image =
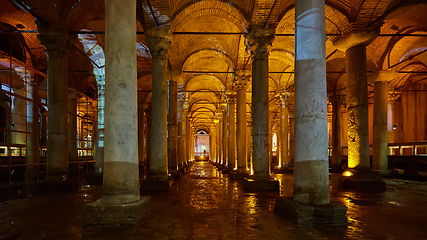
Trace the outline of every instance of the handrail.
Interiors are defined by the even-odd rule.
[[[393,143],[388,143],[388,155],[402,155],[409,156],[407,155],[418,156],[427,156],[427,141],[422,141],[420,142],[415,142]],[[342,146],[341,149],[342,156],[347,156],[348,150],[348,146]],[[328,147],[328,155],[332,157],[332,147]],[[370,155],[372,155],[372,153],[373,145],[370,145]],[[406,150],[405,149],[411,149],[409,150],[404,151]],[[421,150],[424,149],[424,151]]]

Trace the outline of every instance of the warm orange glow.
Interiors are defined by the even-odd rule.
[[[346,171],[341,174],[344,176],[349,177],[353,175],[354,174],[350,171]]]

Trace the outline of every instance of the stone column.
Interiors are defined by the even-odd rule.
[[[257,90],[252,92],[252,115],[253,137],[253,158],[254,178],[261,180],[268,180],[270,176],[268,166],[269,154],[270,148],[268,150],[269,142],[268,103],[268,53],[274,38],[274,31],[260,28],[254,28],[249,33],[247,41],[249,46],[252,62],[252,89]]]
[[[341,120],[341,99],[339,95],[338,95],[334,92],[329,98],[332,104],[332,160],[331,167],[332,171],[342,172],[341,171]]]
[[[228,134],[227,117],[228,119],[227,110],[227,106],[223,106],[222,130],[222,151],[223,155],[222,157],[223,161],[222,162],[225,167],[229,166],[228,165],[227,149],[228,147]]]
[[[105,5],[105,28],[105,58],[106,62],[105,69],[105,129],[104,133],[105,137],[105,150],[103,176],[103,189],[102,202],[105,204],[124,204],[138,201],[140,199],[139,182],[138,159],[137,93],[136,28],[136,5],[135,0],[127,0],[119,2],[106,0]]]
[[[105,0],[105,78],[105,154],[103,174],[103,193],[101,199],[86,206],[83,213],[84,225],[96,225],[100,226],[136,224],[150,212],[151,197],[140,197],[138,163],[138,120],[137,112],[138,108],[137,89],[136,28],[136,0],[125,0],[121,1]]]
[[[167,89],[167,76],[168,70],[167,66],[168,62],[168,49],[172,43],[169,39],[169,27],[160,27],[156,28],[146,28],[146,37],[152,58],[152,68],[153,72],[152,79],[152,119],[151,140],[150,179],[156,181],[164,181],[168,180],[168,168],[167,145]]]
[[[151,135],[152,123],[151,112],[152,114],[151,108],[151,104],[145,109],[145,113],[147,124],[147,126],[146,131],[147,129],[146,136],[146,160],[147,168],[150,169],[151,157]]]
[[[96,161],[95,166],[95,172],[99,174],[103,173],[104,157],[104,138],[105,122],[104,118],[105,106],[105,71],[104,74],[99,74],[95,75],[97,84],[97,122],[96,149],[96,153],[95,157]]]
[[[327,143],[328,134],[327,129],[326,69],[325,5],[324,1],[314,0],[296,0],[295,11],[295,148],[294,181],[293,199],[280,197],[276,202],[275,211],[283,214],[291,221],[298,224],[339,224],[346,223],[346,207],[335,204],[329,204],[328,148]]]
[[[223,160],[223,146],[222,142],[223,136],[223,129],[222,116],[222,112],[217,112],[218,116],[218,141],[217,139],[218,145],[218,162],[220,165],[224,165]]]
[[[360,30],[353,30],[343,36],[333,44],[339,49],[346,50],[346,71],[347,75],[346,88],[347,121],[348,141],[348,163],[349,171],[347,171],[341,180],[341,187],[345,188],[363,190],[385,190],[385,184],[380,177],[371,170],[369,150],[368,106],[367,89],[366,46],[372,42],[376,37],[378,33],[372,30],[364,29]]]
[[[139,166],[143,168],[145,163],[144,159],[146,151],[145,150],[145,134],[144,128],[146,124],[145,115],[146,99],[147,93],[143,92],[138,94],[138,158]]]
[[[237,94],[237,166],[237,172],[241,174],[247,174],[247,165],[246,150],[247,152],[246,145],[246,105],[246,90],[248,81],[250,77],[250,73],[244,72],[244,70],[237,74],[235,83],[235,87]]]
[[[69,91],[68,96],[69,101],[68,104],[69,117],[68,122],[68,150],[69,162],[74,162],[71,166],[73,166],[74,170],[75,171],[79,171],[80,164],[78,164],[74,163],[79,160],[78,159],[77,144],[77,100],[80,96],[76,93],[71,91]]]
[[[185,147],[186,154],[185,152],[186,158],[186,164],[188,167],[190,163],[191,149],[191,142],[190,135],[191,137],[190,120],[190,115],[191,115],[188,108],[188,102],[187,105],[185,112]]]
[[[177,82],[170,80],[169,83],[169,103],[168,126],[168,136],[167,140],[168,144],[168,169],[173,178],[176,179],[180,178],[180,174],[178,172],[178,101]]]
[[[233,171],[235,169],[236,165],[236,156],[235,158],[236,152],[236,144],[235,123],[236,118],[235,113],[235,96],[233,95],[228,95],[229,100],[228,101],[228,135],[228,165],[228,169],[229,171]]]
[[[179,94],[178,97],[178,149],[178,166],[179,170],[183,173],[185,172],[184,167],[186,164],[185,158],[186,159],[185,153],[186,155],[185,148],[185,121],[184,102],[185,95],[183,94]]]
[[[68,31],[64,29],[49,29],[38,23],[39,34],[38,38],[45,47],[48,58],[48,123],[48,142],[47,165],[47,182],[64,183],[68,174],[68,51],[67,47]]]
[[[388,99],[388,83],[396,77],[398,72],[389,70],[391,71],[382,71],[376,72],[372,74],[368,77],[368,81],[374,83],[374,92],[373,127],[373,155],[372,168],[380,173],[380,175],[385,176],[390,175],[391,171],[388,171],[388,135],[387,131]]]
[[[247,122],[246,124],[247,130],[247,166],[248,171],[249,169],[249,174],[253,174],[253,170],[252,155],[252,127],[251,122]]]
[[[281,166],[282,169],[288,169],[290,166],[290,160],[288,154],[288,98],[287,100],[288,96],[287,94],[281,94],[280,97],[280,143],[280,157],[279,162]]]
[[[268,75],[269,68],[268,61],[269,50],[272,44],[274,37],[274,29],[266,29],[259,27],[252,27],[247,38],[247,42],[249,46],[252,63],[252,115],[253,137],[253,158],[254,182],[245,181],[245,189],[251,191],[256,191],[262,189],[262,188],[275,191],[278,190],[278,182],[270,182],[269,157],[271,149],[269,149],[269,129],[269,116]],[[257,181],[259,183],[253,183]]]

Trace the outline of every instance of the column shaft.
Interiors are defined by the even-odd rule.
[[[38,91],[37,84],[32,78],[28,78],[26,85],[27,108],[27,137],[26,152],[27,164],[35,164],[38,162],[39,154],[39,142],[38,138],[39,134],[38,114]],[[36,179],[36,166],[27,166],[27,182],[31,184],[35,183]]]
[[[332,102],[332,134],[332,162],[331,167],[335,169],[341,169],[341,104],[339,99],[333,99]]]
[[[69,161],[71,162],[75,162],[78,160],[77,145],[77,94],[73,92],[69,92],[68,96],[69,96],[68,108],[69,110],[68,131],[68,149]]]
[[[294,176],[294,184],[293,197],[294,201],[309,204],[325,204],[329,203],[329,189],[327,131],[326,66],[325,55],[326,57],[325,32],[325,5],[324,1],[312,0],[296,0],[295,11],[295,129],[295,153]]]
[[[367,93],[366,53],[366,45],[357,45],[346,50],[346,70],[347,74],[346,91],[347,114],[348,142],[348,168],[370,168],[369,145],[369,139]]]
[[[168,166],[169,170],[174,171],[178,170],[178,158],[177,154],[178,142],[178,102],[177,81],[169,81],[169,104],[168,127],[168,136],[167,140],[168,144]]]
[[[373,120],[374,124],[373,129],[373,135],[374,139],[373,144],[373,169],[380,170],[388,170],[388,150],[387,127],[387,121],[388,99],[388,82],[378,81],[374,83],[374,101]]]
[[[280,108],[280,156],[280,160],[282,168],[288,168],[290,167],[290,163],[288,155],[288,107],[286,103],[287,102],[282,102]]]
[[[134,202],[140,199],[139,185],[138,156],[137,93],[136,28],[136,0],[127,0],[121,1],[105,0],[105,58],[106,62],[105,69],[105,147],[102,202],[106,204],[120,204]]]
[[[227,113],[226,109],[224,109],[223,113],[222,124],[223,122],[222,131],[222,145],[223,161],[223,165],[228,166],[227,150],[228,136],[227,119]]]
[[[236,166],[236,144],[235,123],[236,119],[235,112],[235,101],[232,97],[229,102],[229,108],[228,129],[229,134],[228,141],[228,168],[233,171]]]
[[[238,172],[247,172],[246,167],[246,160],[247,162],[246,155],[246,100],[246,89],[242,87],[237,90],[237,160],[238,164],[237,168]]]
[[[144,113],[145,105],[145,96],[144,99],[141,99],[141,103],[139,104],[138,105],[138,160],[139,164],[144,164],[145,150],[145,140],[144,127],[146,123],[145,116],[145,111]]]

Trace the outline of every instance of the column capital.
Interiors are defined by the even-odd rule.
[[[236,70],[236,73],[235,78],[233,84],[233,89],[236,91],[241,90],[245,90],[247,89],[247,85],[250,80],[251,75],[246,71],[245,72],[241,71],[237,72]]]
[[[235,103],[236,99],[236,95],[232,93],[228,93],[230,94],[227,94],[227,100],[228,104]]]
[[[43,26],[39,24],[38,25],[38,29],[40,33],[37,37],[40,41],[42,45],[46,48],[47,54],[48,56],[57,55],[64,55],[69,53],[67,42],[68,38],[68,31],[65,30],[67,29],[61,28],[51,28]]]
[[[388,82],[392,80],[397,77],[398,73],[397,71],[393,70],[380,70],[370,74],[367,78],[368,82],[372,83],[377,82]]]
[[[336,40],[333,44],[334,47],[341,51],[345,51],[350,48],[359,45],[364,45],[366,46],[373,42],[377,37],[379,33],[379,29],[362,28],[358,29],[356,28],[346,33]]]
[[[168,50],[171,45],[171,41],[169,35],[170,26],[162,26],[160,27],[154,27],[145,29],[145,38],[151,53],[152,58],[161,58],[166,59],[168,56]]]
[[[246,38],[246,44],[252,59],[254,60],[257,59],[267,59],[272,43],[274,39],[274,29],[267,29],[259,27],[251,27],[250,31]]]

